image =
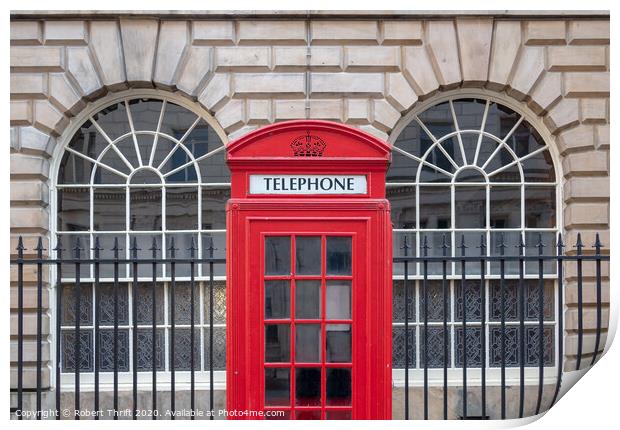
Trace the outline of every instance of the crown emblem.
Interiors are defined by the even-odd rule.
[[[325,149],[327,145],[321,138],[315,135],[311,135],[309,130],[308,132],[307,130],[306,135],[300,136],[294,139],[291,143],[291,147],[295,156],[301,156],[318,157],[322,156]]]

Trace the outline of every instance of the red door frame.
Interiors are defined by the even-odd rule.
[[[391,158],[388,144],[350,127],[322,121],[295,121],[266,127],[228,145],[227,160],[232,172],[232,196],[227,205],[227,410],[242,414],[230,418],[260,418],[264,408],[264,339],[263,258],[261,238],[267,233],[289,233],[342,234],[347,232],[356,235],[353,301],[352,401],[353,419],[391,419],[391,336],[392,310],[391,257],[392,253],[389,205],[385,198],[385,173]],[[295,174],[362,174],[367,176],[368,193],[360,196],[326,195],[249,195],[249,175],[254,173]],[[320,138],[329,145],[324,157],[297,157],[291,154],[291,139],[306,133]]]

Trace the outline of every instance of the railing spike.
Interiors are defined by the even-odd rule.
[[[35,249],[36,250],[38,255],[40,256],[44,250],[43,245],[42,237],[39,237],[37,243],[37,245]]]
[[[500,235],[500,243],[498,246],[498,247],[500,250],[500,255],[503,256],[506,248],[507,246],[505,243],[505,236],[503,232]]]
[[[79,235],[76,239],[76,244],[74,248],[73,249],[75,253],[75,258],[78,259],[81,257],[81,253],[82,249]]]
[[[562,234],[560,231],[558,234],[557,245],[556,243],[557,251],[558,255],[561,255],[565,246],[563,242],[562,235]]]
[[[539,232],[538,237],[538,244],[536,245],[539,251],[539,255],[543,255],[543,249],[545,246],[543,242],[542,235],[543,234]]]
[[[192,235],[191,239],[190,248],[187,249],[190,251],[190,257],[193,259],[195,256],[195,252],[196,250],[194,237]]]
[[[100,257],[100,253],[101,249],[100,245],[100,241],[99,237],[96,237],[95,239],[95,243],[93,248],[94,252],[94,257],[95,259],[99,259]]]
[[[213,236],[209,236],[209,246],[207,249],[209,252],[209,258],[213,258],[214,256],[214,252],[216,249],[214,246]]]
[[[448,244],[447,243],[446,236],[445,232],[442,236],[442,244],[441,246],[442,250],[442,254],[444,257],[447,256],[447,250],[450,248]]]
[[[137,241],[137,237],[134,237],[132,243],[130,250],[132,253],[134,259],[137,258],[137,251],[141,249],[139,247],[138,249]]]
[[[575,246],[577,250],[577,254],[580,255],[582,254],[582,250],[584,246],[582,241],[581,234],[582,233],[578,233],[577,238],[577,242]]]
[[[170,252],[170,256],[171,258],[175,258],[175,250],[176,252],[174,237],[171,237],[170,243],[170,247],[168,249]]]
[[[58,253],[59,254],[63,251],[61,237],[62,236],[58,235],[57,238],[56,246],[52,249]]]
[[[481,234],[480,239],[480,246],[478,247],[481,251],[481,256],[485,256],[486,255],[486,251],[485,234]]]
[[[594,247],[595,247],[595,251],[597,255],[600,255],[601,251],[602,244],[600,240],[600,236],[599,233],[596,233],[596,237]]]
[[[25,249],[23,242],[23,239],[21,235],[18,238],[18,244],[16,249],[18,252],[18,254],[23,254],[23,252]]]
[[[403,246],[399,249],[403,249],[404,251],[404,256],[408,256],[408,252],[411,248],[408,241],[408,235],[406,234],[404,235]]]
[[[426,235],[425,235],[423,240],[423,244],[421,247],[422,251],[423,249],[423,254],[424,256],[428,256],[428,250],[429,248],[428,243],[428,239]]]
[[[519,249],[519,255],[523,256],[524,254],[525,256],[525,248],[526,246],[522,235],[519,235],[519,244],[515,246]]]
[[[119,250],[118,239],[116,236],[114,239],[114,245],[112,249],[112,250],[114,253],[114,258],[117,259],[119,258]]]
[[[465,249],[468,247],[465,245],[465,241],[464,234],[462,234],[461,237],[461,243],[459,246],[459,247],[461,250],[461,256],[465,256]]]

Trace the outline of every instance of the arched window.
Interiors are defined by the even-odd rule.
[[[131,257],[131,248],[136,238],[138,257],[151,258],[156,243],[156,257],[169,256],[173,239],[177,256],[186,257],[193,242],[198,257],[205,255],[212,244],[217,258],[225,254],[225,204],[230,194],[230,176],[225,161],[224,146],[219,136],[204,118],[177,103],[162,98],[128,98],[109,105],[88,117],[74,134],[64,149],[54,189],[56,212],[55,230],[64,250],[64,256],[73,255],[79,239],[82,257],[93,257],[95,240],[99,240],[101,258],[114,258],[113,247],[117,242],[120,258]],[[139,371],[151,370],[152,322],[151,265],[139,265],[137,286],[133,282],[132,264],[119,266],[120,285],[119,298],[119,371],[129,372],[131,354],[137,353]],[[179,265],[176,270],[175,305],[175,370],[188,370],[190,365],[190,290],[188,265]],[[62,373],[75,371],[73,348],[75,344],[75,265],[62,266],[62,302],[61,325]],[[92,372],[94,365],[94,277],[92,265],[83,265],[81,276],[80,336],[82,361],[80,367],[83,372]],[[113,265],[101,265],[100,334],[100,366],[103,373],[113,371],[113,335],[114,313]],[[170,279],[170,267],[158,265],[156,301],[157,322],[156,359],[158,370],[169,371]],[[202,281],[206,279],[208,267],[197,265],[196,326],[195,366],[197,371],[208,369],[208,324],[209,294]],[[225,312],[224,267],[219,267],[216,273],[214,316],[214,368],[225,369]],[[132,351],[131,332],[134,319],[138,322],[137,351]],[[137,292],[136,315],[132,313],[133,288]]]
[[[419,110],[394,141],[392,165],[388,173],[387,195],[391,203],[395,255],[402,255],[405,236],[410,246],[409,255],[422,255],[424,240],[428,246],[428,255],[441,257],[445,240],[447,255],[461,256],[463,242],[465,255],[478,256],[482,252],[489,256],[498,256],[502,249],[505,255],[518,255],[520,241],[525,242],[525,255],[538,255],[537,245],[542,238],[546,255],[553,253],[558,229],[557,178],[550,150],[541,135],[525,117],[497,101],[486,98],[453,98]],[[499,367],[499,261],[485,266],[488,322],[481,328],[480,264],[467,265],[466,302],[468,320],[474,321],[467,330],[469,367],[481,366],[481,354],[486,354],[489,367]],[[428,347],[431,367],[443,367],[443,299],[441,263],[431,263],[428,268],[429,320]],[[448,315],[450,347],[447,359],[449,368],[462,366],[462,329],[459,322],[461,317],[460,264],[450,263],[447,268],[449,283]],[[526,366],[535,366],[538,362],[538,331],[534,325],[538,317],[537,288],[538,264],[529,261],[524,268],[526,280]],[[507,366],[519,366],[518,317],[518,262],[506,263],[507,319]],[[419,338],[423,337],[421,287],[422,265],[413,268],[415,293],[410,295],[410,366],[422,368]],[[394,265],[394,368],[404,367],[404,300],[402,265]],[[555,360],[554,266],[545,264],[545,364],[553,367]],[[488,348],[485,352],[480,348],[481,330],[486,330]],[[482,240],[486,248],[479,248]]]

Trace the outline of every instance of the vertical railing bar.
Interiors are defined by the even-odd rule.
[[[119,386],[118,371],[118,353],[119,349],[118,340],[119,310],[119,255],[118,238],[115,236],[113,249],[114,255],[113,273],[114,279],[114,321],[113,334],[114,342],[113,349],[114,353],[113,362],[113,398],[114,420],[118,420],[118,408],[119,404],[118,391]]]
[[[209,417],[210,420],[214,420],[214,365],[213,361],[214,357],[213,351],[214,339],[214,331],[213,333],[214,316],[214,267],[212,259],[209,263],[209,407],[211,413]],[[213,259],[214,255],[213,238],[211,235],[210,239],[209,254],[209,258]]]
[[[170,406],[171,420],[175,419],[176,412],[175,401],[175,353],[174,355],[175,347],[175,303],[176,283],[175,276],[176,267],[175,258],[174,237],[172,237],[170,247],[170,256],[171,260],[170,265],[171,273],[170,296],[170,334],[169,357],[169,363],[171,376],[170,380],[171,388]]]
[[[553,398],[549,407],[550,408],[556,403],[561,386],[563,371],[563,330],[564,332],[563,323],[563,311],[564,313],[563,304],[563,263],[562,258],[564,245],[562,241],[562,234],[559,232],[557,243],[557,257],[558,289],[557,302],[558,324],[558,339],[557,343],[558,347],[558,363],[557,378],[555,390]]]
[[[520,320],[519,331],[519,338],[520,342],[519,349],[519,372],[520,376],[519,395],[519,418],[523,418],[524,410],[525,386],[525,315],[525,301],[524,266],[524,259],[520,257],[519,262],[519,316]],[[519,255],[522,257],[525,253],[525,244],[522,236],[520,234],[520,242],[518,246],[519,250]]]
[[[501,370],[500,368],[501,376],[501,419],[506,419],[506,374],[505,370],[506,360],[506,343],[505,320],[506,301],[505,280],[505,258],[500,258],[500,306],[501,310],[500,317],[501,329],[500,327],[501,335]],[[501,242],[499,246],[500,250],[500,257],[504,256],[505,247],[504,234],[503,232],[501,235]]]
[[[94,336],[95,342],[95,357],[94,392],[94,419],[99,421],[99,386],[100,382],[99,378],[101,352],[100,331],[99,327],[100,323],[100,287],[99,283],[100,271],[100,265],[99,261],[100,257],[100,248],[99,237],[95,238],[94,253],[95,260],[94,265],[94,288],[95,298],[94,302],[95,318]]]
[[[423,341],[424,349],[424,393],[423,391],[424,399],[424,419],[428,421],[428,290],[427,286],[428,270],[428,261],[425,257],[423,261],[423,292],[424,308],[423,306],[424,314],[424,337]],[[428,257],[428,250],[427,237],[425,234],[422,249],[423,247],[423,256]]]
[[[157,420],[157,374],[156,351],[156,331],[157,309],[156,305],[157,273],[157,264],[155,261],[157,257],[157,244],[156,237],[153,236],[151,252],[152,250],[152,283],[151,287],[152,309],[152,333],[151,347],[152,379],[152,419]]]
[[[538,345],[539,359],[538,374],[539,372],[538,391],[535,416],[539,414],[542,400],[543,391],[544,369],[544,293],[543,252],[542,233],[539,233],[538,251],[539,255],[538,264],[538,271],[539,275],[538,286],[538,317],[539,341]]]
[[[23,420],[22,410],[23,412],[23,337],[24,315],[24,297],[23,274],[23,269],[24,265],[23,260],[23,253],[24,249],[22,236],[19,235],[17,251],[17,270],[18,304],[18,320],[17,337],[18,335],[17,352],[17,404],[18,420]]]
[[[191,412],[190,419],[194,421],[195,401],[195,365],[194,361],[195,343],[194,335],[195,327],[195,319],[194,315],[195,307],[195,265],[194,261],[195,255],[195,243],[194,238],[192,235],[190,250],[190,329],[190,410]]]
[[[467,327],[466,322],[467,318],[466,313],[466,261],[461,258],[461,289],[462,311],[462,341],[463,349],[462,358],[463,364],[462,379],[463,377],[462,385],[462,418],[467,419],[467,406],[468,401],[467,390]],[[466,247],[465,243],[464,234],[461,234],[461,243],[460,247],[461,251],[461,256],[465,258],[465,251]]]
[[[132,293],[132,320],[133,324],[132,337],[132,348],[133,352],[132,357],[132,386],[133,408],[132,419],[137,421],[138,411],[138,395],[137,386],[138,382],[137,355],[137,332],[138,328],[137,313],[137,300],[138,278],[138,273],[137,238],[134,236],[131,251],[131,259],[133,272]]]
[[[405,312],[404,338],[405,360],[405,391],[404,395],[405,409],[405,420],[409,420],[409,344],[408,340],[409,330],[409,293],[408,288],[409,272],[409,260],[404,260],[404,275],[403,286],[404,290]],[[404,256],[407,257],[409,248],[408,240],[408,236],[405,234],[403,247],[404,251]]]
[[[596,323],[596,335],[594,351],[591,363],[591,366],[595,364],[598,354],[600,343],[602,319],[602,302],[601,267],[601,245],[599,233],[596,234],[595,253],[596,258],[595,262],[596,280],[596,304],[597,308]]]
[[[75,342],[76,342],[74,355],[75,367],[75,371],[74,416],[76,420],[80,420],[80,379],[81,357],[81,341],[80,330],[81,316],[80,312],[81,292],[81,267],[80,262],[81,254],[80,239],[78,235],[76,240],[75,253],[75,275],[76,277],[74,290],[75,292],[75,308],[74,310],[76,323],[75,328]]]
[[[577,277],[578,319],[578,342],[577,349],[576,370],[580,370],[581,366],[583,343],[583,284],[582,261],[582,253],[583,245],[580,232],[578,233],[576,246],[578,259],[577,260]]]
[[[442,256],[444,257],[442,261],[442,279],[443,301],[443,416],[444,420],[448,420],[448,333],[448,324],[447,320],[448,316],[448,306],[449,294],[447,280],[447,258],[446,260],[448,246],[446,240],[446,236],[444,232],[442,240]]]
[[[56,362],[55,366],[56,376],[56,389],[55,393],[56,415],[56,420],[60,420],[61,416],[61,353],[61,329],[62,307],[62,287],[61,283],[62,275],[62,246],[60,236],[57,236],[57,245],[55,249],[57,261],[56,266],[56,337],[55,341],[56,347]]]
[[[37,306],[36,329],[36,338],[37,342],[36,351],[36,408],[37,414],[36,419],[41,421],[42,403],[41,405],[42,387],[42,311],[42,291],[43,287],[42,280],[42,265],[43,249],[42,238],[39,236],[37,247],[37,257],[38,261],[37,266]]]
[[[485,258],[486,254],[485,235],[482,233],[480,246],[481,254],[480,266],[481,270],[481,350],[481,416],[486,418],[486,284],[485,277],[486,269]]]

